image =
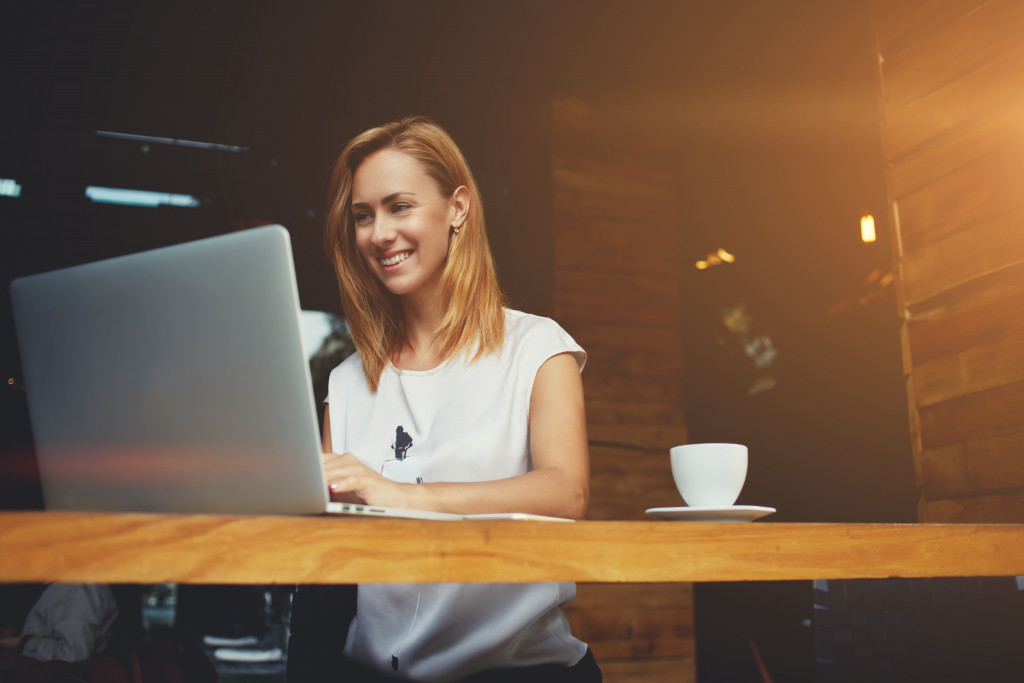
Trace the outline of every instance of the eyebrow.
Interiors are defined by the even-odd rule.
[[[415,197],[415,193],[407,191],[398,191],[384,197],[381,202],[384,206],[394,201],[399,197],[403,195],[407,195]],[[370,204],[366,202],[356,202],[351,204],[351,209],[354,210],[358,208],[363,209],[370,208]]]

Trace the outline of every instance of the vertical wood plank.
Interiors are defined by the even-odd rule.
[[[921,521],[972,522],[1024,522],[1024,339],[1024,249],[1024,191],[1019,180],[1024,174],[1024,94],[1019,85],[1024,77],[1024,5],[1008,0],[896,0],[871,0],[882,63],[880,99],[890,207],[896,228],[897,288],[903,324],[901,329],[915,471],[921,494],[918,509]]]

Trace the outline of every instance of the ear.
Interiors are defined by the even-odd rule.
[[[450,200],[451,216],[450,227],[461,227],[467,218],[470,207],[471,199],[470,192],[466,186],[459,186],[454,192]]]

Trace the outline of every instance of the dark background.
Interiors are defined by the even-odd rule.
[[[751,445],[751,472],[740,503],[774,505],[780,520],[907,521],[916,517],[893,288],[866,282],[891,270],[870,24],[864,1],[716,2],[472,2],[439,0],[434,2],[233,2],[201,3],[3,2],[0,45],[0,178],[15,178],[23,189],[20,198],[0,198],[2,280],[269,222],[286,224],[293,236],[303,307],[338,311],[334,281],[320,245],[326,179],[332,159],[352,134],[409,113],[427,113],[447,128],[463,148],[482,188],[494,251],[513,306],[550,314],[550,103],[553,93],[578,95],[647,144],[676,161],[685,299],[688,417],[692,441],[738,441]],[[779,353],[771,369],[777,387],[749,397],[747,361],[728,350],[719,309],[741,302]],[[23,392],[9,384],[4,389],[5,507],[32,506],[32,493],[11,484],[32,474]],[[138,208],[92,203],[83,194],[87,184],[194,194],[204,202],[200,208]],[[21,384],[7,296],[0,305],[0,361],[5,379]],[[245,147],[238,153],[106,138],[97,129]],[[731,266],[699,272],[690,264],[720,246],[738,255]],[[870,246],[859,242],[858,220],[865,210],[876,216],[881,240]]]

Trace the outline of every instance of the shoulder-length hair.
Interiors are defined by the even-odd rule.
[[[334,165],[330,182],[328,211],[324,235],[326,252],[336,271],[343,309],[371,391],[376,392],[383,370],[405,342],[402,310],[398,297],[390,292],[370,269],[356,246],[351,194],[354,174],[362,162],[374,152],[389,148],[399,151],[418,161],[426,172],[437,184],[442,196],[451,197],[458,187],[465,186],[470,194],[469,211],[458,232],[450,232],[448,253],[441,280],[443,315],[436,337],[439,353],[445,361],[464,351],[474,360],[487,353],[499,352],[504,340],[504,298],[499,285],[486,233],[481,197],[466,160],[450,136],[428,117],[412,116],[368,130],[352,139],[343,150]]]

